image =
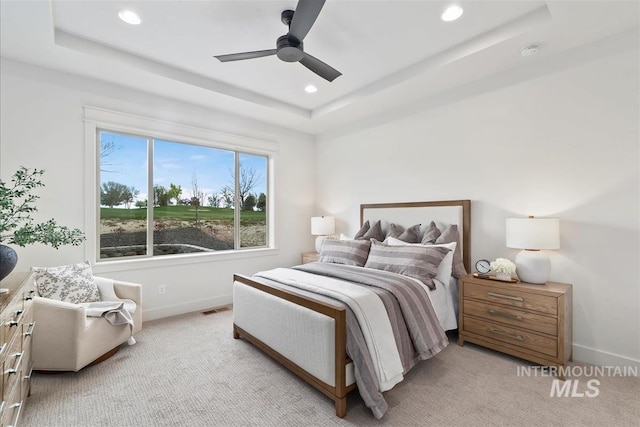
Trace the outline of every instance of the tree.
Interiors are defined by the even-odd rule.
[[[248,194],[244,201],[243,208],[243,210],[248,211],[253,211],[254,208],[256,204],[256,197],[252,194]]]
[[[100,194],[101,205],[108,206],[112,208],[123,203],[129,198],[130,192],[130,188],[123,184],[112,181],[109,181],[102,184],[101,189],[101,196]]]
[[[177,185],[170,183],[170,187],[167,193],[169,200],[175,200],[175,204],[178,205],[180,201],[180,197],[182,193],[182,189],[180,185],[175,186]]]
[[[169,199],[167,191],[168,190],[164,187],[159,185],[155,185],[153,188],[154,202],[154,206],[168,206]]]
[[[230,208],[234,206],[234,195],[233,191],[229,190],[228,187],[223,187],[221,194],[222,203],[223,207],[228,208]]]
[[[147,200],[139,200],[135,202],[135,207],[140,208],[146,208],[147,206]]]
[[[195,197],[198,199],[198,206],[203,206],[205,201],[206,194],[199,188],[198,177],[194,170],[194,173],[192,177],[192,198]]]
[[[246,198],[257,184],[257,183],[261,178],[260,174],[252,167],[244,166],[242,162],[240,163],[239,192],[238,194],[240,203],[240,209],[244,210],[244,203]],[[232,184],[223,187],[223,191],[226,190],[234,195],[235,191],[235,177],[233,171],[230,170]]]
[[[124,194],[124,198],[123,202],[124,202],[126,208],[129,209],[132,203],[134,202],[135,198],[139,193],[139,191],[132,186],[131,187],[127,187],[127,189]]]
[[[256,207],[259,211],[263,212],[266,211],[266,196],[264,193],[260,193],[260,194],[257,201]]]
[[[111,163],[105,160],[114,152],[122,148],[122,146],[117,145],[113,139],[107,139],[103,136],[100,141],[100,168],[101,172],[116,172],[114,166],[117,166],[117,164]]]
[[[214,193],[208,197],[208,202],[211,207],[219,207],[220,201],[221,203],[221,197],[216,193]]]

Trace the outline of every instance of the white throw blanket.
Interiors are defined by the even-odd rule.
[[[281,268],[261,272],[256,275],[313,292],[329,296],[345,303],[352,309],[359,323],[378,377],[380,391],[389,390],[403,379],[403,367],[394,337],[392,328],[383,303],[375,293],[362,286],[355,285],[347,281],[312,274],[296,270]]]
[[[130,337],[128,341],[128,345],[132,345],[136,342],[133,336],[133,332],[134,322],[131,314],[135,312],[136,308],[135,302],[131,300],[118,298],[114,289],[113,280],[100,277],[95,277],[95,281],[100,293],[102,301],[78,304],[85,307],[85,314],[89,317],[104,317],[111,325],[119,325],[128,324],[130,328]]]

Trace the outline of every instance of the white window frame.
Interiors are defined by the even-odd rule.
[[[156,267],[160,264],[164,266],[237,259],[259,256],[270,256],[277,255],[275,217],[275,189],[274,180],[276,160],[279,148],[276,142],[229,134],[213,130],[89,106],[84,106],[85,154],[85,232],[87,239],[85,246],[85,257],[93,266],[93,270],[99,273],[104,272]],[[99,179],[100,167],[99,163],[98,134],[99,130],[125,133],[172,141],[176,141],[249,154],[259,155],[267,157],[267,227],[267,247],[253,248],[241,248],[227,251],[198,253],[139,258],[111,260],[98,260],[99,248],[98,228],[100,212],[99,208],[100,192]]]

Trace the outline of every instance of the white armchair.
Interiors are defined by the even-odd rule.
[[[89,364],[102,360],[115,353],[121,344],[127,341],[131,336],[130,324],[112,325],[103,317],[86,317],[85,306],[36,296],[33,302],[35,327],[33,337],[33,369],[48,371],[78,371]],[[113,289],[116,298],[132,300],[135,304],[135,310],[132,314],[134,323],[133,334],[139,332],[142,328],[141,285],[113,280]],[[95,278],[98,285],[105,278]],[[124,305],[131,310],[132,303]],[[110,292],[101,292],[105,301],[104,295]]]

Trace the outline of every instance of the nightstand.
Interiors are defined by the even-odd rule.
[[[563,367],[571,360],[572,352],[572,284],[549,282],[543,285],[532,285],[521,282],[513,283],[477,278],[469,274],[460,279],[459,300],[459,334],[458,343],[461,347],[465,341],[477,344],[543,365]]]
[[[302,264],[304,264],[318,261],[319,257],[319,253],[315,252],[306,252],[301,254],[302,262]]]

